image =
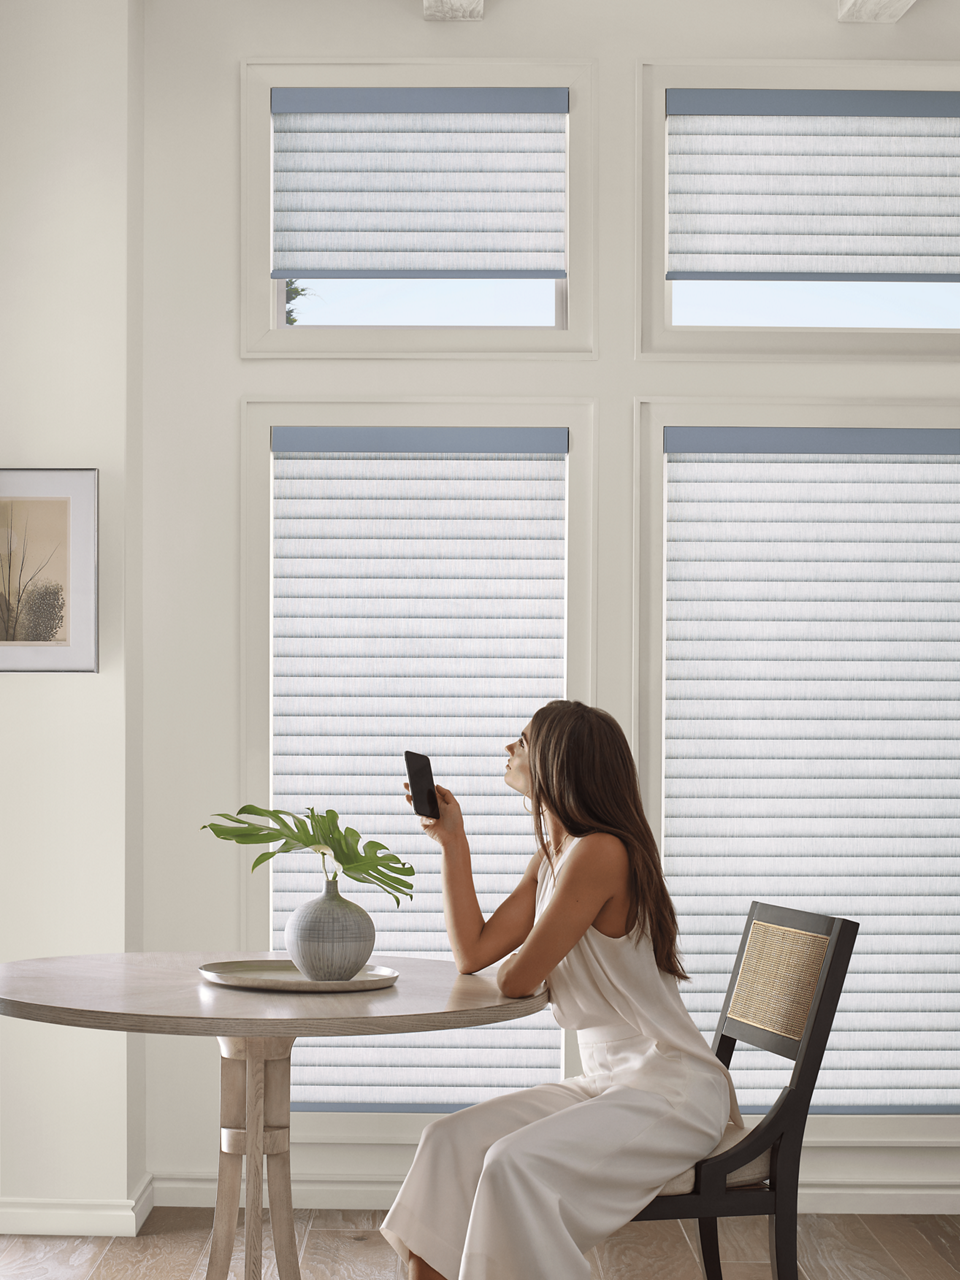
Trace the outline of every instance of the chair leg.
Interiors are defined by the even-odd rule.
[[[797,1255],[797,1212],[795,1199],[785,1198],[778,1195],[776,1212],[768,1217],[769,1233],[769,1240],[772,1280],[798,1280]]]
[[[699,1218],[698,1222],[701,1256],[703,1269],[706,1280],[722,1280],[722,1273],[719,1250],[717,1218]]]

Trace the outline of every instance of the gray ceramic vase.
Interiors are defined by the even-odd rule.
[[[305,976],[314,981],[345,981],[354,977],[366,963],[373,950],[375,938],[375,926],[369,914],[360,906],[341,897],[336,879],[327,879],[323,895],[303,904],[288,919],[284,931],[285,946],[295,965]]]

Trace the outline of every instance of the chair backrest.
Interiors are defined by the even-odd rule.
[[[736,1041],[742,1041],[793,1060],[796,1064],[790,1086],[803,1094],[812,1092],[834,1017],[859,926],[855,921],[818,915],[771,904],[753,902],[750,909],[719,1020],[713,1047],[719,1058],[728,1066]]]

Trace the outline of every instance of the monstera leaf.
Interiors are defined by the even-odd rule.
[[[247,804],[235,814],[215,814],[233,826],[213,822],[200,829],[210,829],[217,838],[245,845],[279,844],[277,848],[264,851],[254,860],[251,870],[268,861],[278,853],[298,850],[318,852],[324,859],[324,871],[327,875],[325,855],[329,854],[345,875],[357,881],[375,884],[392,896],[399,907],[399,894],[412,898],[412,880],[415,870],[377,840],[369,840],[360,848],[360,834],[352,828],[340,829],[338,814],[331,809],[320,815],[312,806],[302,815],[283,810],[270,810]],[[337,869],[328,878],[337,879]]]

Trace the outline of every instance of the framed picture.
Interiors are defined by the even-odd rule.
[[[97,519],[98,473],[97,469],[0,469],[0,671],[97,671]]]

